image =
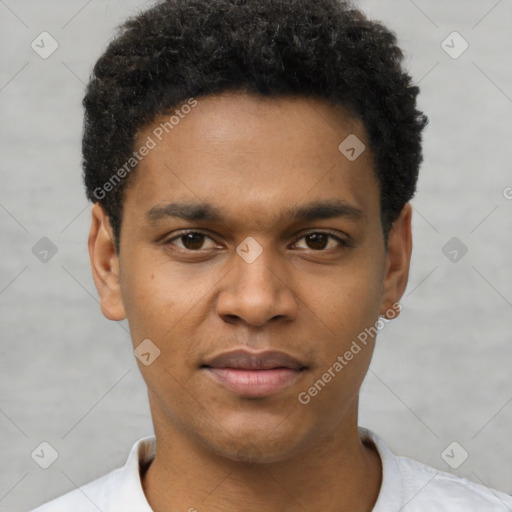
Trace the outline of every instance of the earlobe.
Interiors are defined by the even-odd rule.
[[[411,255],[412,251],[412,231],[411,227],[412,209],[410,203],[406,203],[403,208],[398,218],[394,221],[389,233],[388,244],[388,250],[386,260],[386,267],[383,286],[383,295],[381,305],[381,315],[387,318],[396,318],[402,308],[398,304],[407,286],[409,273]]]
[[[118,321],[122,320],[126,317],[121,295],[120,282],[120,275],[119,256],[116,254],[113,233],[109,219],[105,212],[99,203],[94,203],[92,210],[91,226],[89,234],[88,245],[92,274],[99,295],[102,313],[107,318],[111,320]]]

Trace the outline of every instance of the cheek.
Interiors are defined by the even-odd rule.
[[[366,249],[335,271],[331,271],[329,279],[322,279],[323,287],[310,288],[309,305],[314,308],[315,316],[321,318],[326,336],[322,343],[317,343],[318,364],[314,371],[311,379],[302,391],[302,403],[308,401],[311,413],[318,417],[324,415],[332,417],[333,404],[338,404],[335,408],[336,414],[341,416],[347,406],[356,395],[365,376],[373,353],[375,332],[373,328],[378,320],[382,287],[380,264],[374,253]]]
[[[147,338],[151,339],[162,351],[163,355],[170,350],[175,354],[189,347],[190,332],[200,327],[209,311],[207,303],[209,295],[223,275],[203,265],[180,265],[173,262],[162,253],[148,252],[146,257],[134,256],[124,261],[121,285],[122,293],[134,345]],[[138,254],[143,254],[144,249],[140,249]]]
[[[316,275],[313,279],[310,275],[304,280],[301,288],[304,296],[303,301],[319,320],[323,322],[333,335],[338,335],[345,343],[348,338],[355,336],[368,325],[374,323],[379,314],[382,289],[382,282],[379,267],[369,260],[365,261],[364,256],[357,255],[351,262],[337,268],[326,269],[323,276]]]
[[[324,419],[327,424],[337,423],[333,417],[341,418],[358,393],[371,361],[375,342],[373,329],[378,318],[379,310],[378,294],[375,283],[368,277],[365,281],[360,273],[344,280],[338,279],[329,284],[329,292],[324,295],[319,294],[311,298],[315,307],[314,321],[318,324],[319,332],[309,328],[311,335],[316,337],[315,350],[316,364],[310,377],[299,391],[296,399],[307,408],[311,417]],[[316,320],[315,316],[320,318],[321,322]]]
[[[121,292],[134,343],[135,345],[141,339],[148,338],[157,340],[162,337],[163,332],[168,331],[180,316],[180,309],[186,307],[185,301],[181,300],[186,287],[178,272],[172,272],[165,265],[140,256],[126,258],[121,268]]]

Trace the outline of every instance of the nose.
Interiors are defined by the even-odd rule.
[[[297,313],[298,303],[283,263],[277,261],[277,256],[272,254],[269,249],[264,249],[262,253],[252,262],[245,261],[237,252],[233,256],[232,268],[222,281],[222,288],[219,294],[216,306],[218,315],[227,323],[244,322],[252,326],[257,327],[264,325],[267,321],[279,319],[288,320],[294,319]]]

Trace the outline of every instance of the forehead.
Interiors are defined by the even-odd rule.
[[[138,133],[135,148],[147,145],[152,147],[138,165],[127,193],[126,203],[130,203],[131,208],[148,210],[158,204],[185,199],[207,203],[238,216],[240,207],[247,213],[282,210],[284,204],[294,205],[324,198],[340,199],[371,214],[379,211],[378,185],[375,176],[371,153],[363,124],[344,109],[324,100],[301,97],[265,98],[240,92],[228,92],[222,94],[198,98],[194,107],[181,109],[179,105],[170,114],[159,117]],[[355,149],[363,152],[355,159],[350,159],[339,149],[346,149],[343,144],[346,140],[360,144]]]

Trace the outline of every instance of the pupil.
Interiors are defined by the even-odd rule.
[[[306,236],[308,237],[310,241],[312,240],[313,245],[319,243],[321,247],[312,247],[310,248],[317,249],[324,249],[326,245],[327,237],[327,235],[320,233],[315,233],[317,234],[311,234]]]
[[[199,249],[202,245],[202,239],[200,238],[204,236],[201,234],[189,233],[183,236],[184,240],[184,242],[183,240],[184,246],[188,249]],[[190,241],[192,244],[192,246],[190,246]]]

